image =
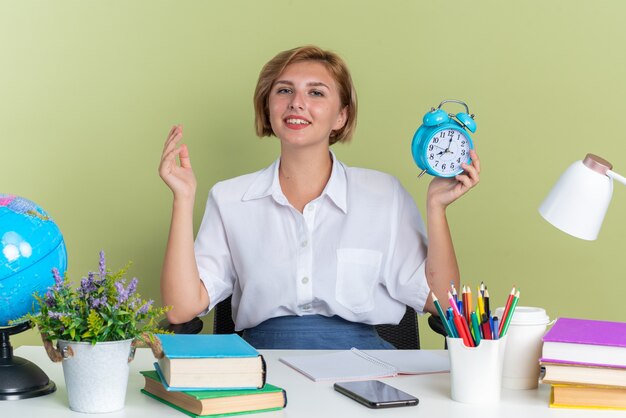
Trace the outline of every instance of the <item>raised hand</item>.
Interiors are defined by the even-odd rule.
[[[196,190],[196,179],[192,169],[188,149],[185,144],[178,146],[183,134],[181,125],[174,125],[170,131],[164,145],[159,168],[159,175],[172,191],[175,198],[193,198]],[[180,162],[180,166],[177,162],[177,156]]]
[[[480,161],[475,150],[470,150],[470,156],[472,160],[471,165],[466,164],[462,164],[464,172],[452,178],[447,178],[435,177],[430,184],[428,190],[427,204],[432,208],[444,208],[466,193],[479,183],[480,165]]]

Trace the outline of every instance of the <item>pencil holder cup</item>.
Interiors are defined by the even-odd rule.
[[[477,347],[466,347],[461,338],[447,338],[448,350],[450,358],[451,398],[458,402],[474,404],[485,404],[498,402],[500,398],[502,373],[506,343],[506,336],[498,340],[481,340]]]

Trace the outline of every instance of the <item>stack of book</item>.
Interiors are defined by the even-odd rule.
[[[286,392],[281,388],[265,383],[266,367],[263,357],[251,346],[236,334],[224,335],[158,335],[165,355],[154,364],[155,369],[141,372],[145,379],[143,393],[193,417],[236,414],[267,411],[280,409],[286,406]]]
[[[545,371],[542,383],[552,384],[550,407],[575,408],[626,409],[626,323],[568,318],[559,318],[550,330],[544,335],[542,357],[540,362]]]

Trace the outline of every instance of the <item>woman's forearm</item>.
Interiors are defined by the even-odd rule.
[[[194,199],[174,199],[173,205],[171,222],[161,279],[161,293],[164,304],[173,307],[167,314],[168,320],[172,323],[182,323],[192,319],[205,309],[209,303],[209,298],[205,288],[200,279],[195,258],[194,249],[193,222],[193,211]]]
[[[450,283],[454,283],[455,287],[458,289],[460,285],[460,274],[444,206],[429,205],[427,209],[427,224],[429,241],[426,265],[426,276],[430,288],[435,294],[445,310],[448,305],[447,293],[450,288]],[[425,307],[425,311],[436,313],[430,294]]]

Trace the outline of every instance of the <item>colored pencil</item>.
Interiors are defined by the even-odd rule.
[[[510,309],[505,321],[504,322],[504,326],[502,331],[500,335],[505,336],[508,330],[508,328],[512,319],[516,307],[519,299],[520,294],[519,290],[518,290],[515,295],[513,301],[512,301]]]
[[[507,301],[505,305],[504,311],[501,318],[498,332],[499,336],[503,336],[502,330],[509,311],[510,309],[511,304],[515,295],[515,286],[514,286],[511,291],[508,297]]]
[[[490,325],[490,321],[486,313],[483,313],[481,325],[482,335],[483,338],[487,340],[492,340],[492,333]]]
[[[482,318],[482,314],[485,312],[484,307],[484,301],[483,292],[479,287],[477,297],[477,314],[479,318]]]
[[[454,282],[451,282],[451,293],[456,303],[457,301],[458,303],[458,296],[457,291],[454,285]]]
[[[447,309],[446,313],[446,317],[453,333],[453,337],[455,338],[459,338],[459,335],[456,329],[453,319],[454,313],[453,314],[453,309],[451,307]]]
[[[489,300],[490,300],[489,295],[488,289],[485,289],[484,300],[484,313],[486,313],[488,317],[491,317],[490,305]]]
[[[471,323],[474,335],[474,340],[477,347],[480,344],[481,338],[481,331],[476,312],[472,312],[471,315]]]
[[[460,315],[460,313],[457,304],[456,304],[452,295],[449,291],[447,294],[450,306],[453,308],[454,313]]]
[[[446,332],[448,336],[453,337],[454,335],[447,320],[445,315],[439,302],[434,292],[430,292],[432,293],[433,302],[436,308],[443,325]]]
[[[493,333],[493,338],[494,340],[498,340],[500,338],[499,333],[499,319],[496,315],[492,318],[493,322],[493,328],[492,326]]]
[[[472,323],[471,322],[472,303],[472,299],[471,288],[468,286],[464,286],[464,308],[465,318],[468,324]]]
[[[475,346],[472,339],[469,335],[467,329],[467,325],[465,322],[463,317],[459,315],[454,315],[453,319],[454,319],[455,326],[458,332],[464,343],[468,347],[473,347]]]

